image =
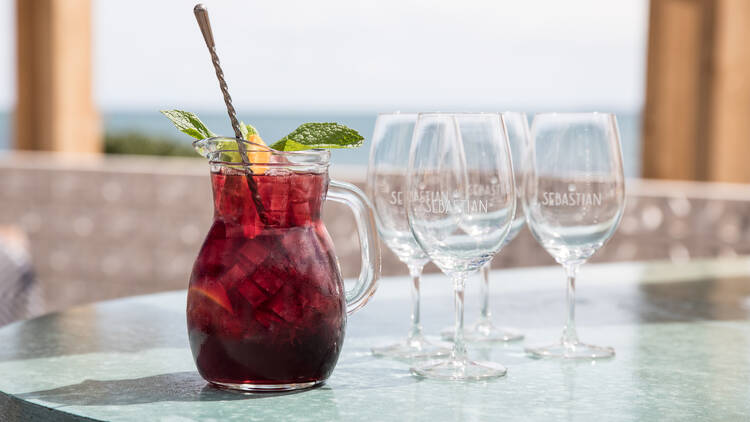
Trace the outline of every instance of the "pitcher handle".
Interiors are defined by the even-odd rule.
[[[361,271],[356,285],[350,290],[345,292],[347,311],[349,315],[363,307],[375,292],[381,269],[381,253],[374,215],[373,208],[365,194],[357,187],[348,183],[331,180],[328,191],[328,199],[347,205],[354,214],[361,246]]]

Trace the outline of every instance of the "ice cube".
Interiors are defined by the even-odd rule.
[[[248,274],[252,274],[255,270],[267,257],[271,250],[272,245],[269,238],[264,236],[253,238],[242,241],[240,246],[236,249],[237,253],[237,257],[242,258],[247,270]]]
[[[293,171],[287,168],[274,167],[270,167],[262,174],[265,176],[288,176],[293,174]]]
[[[251,279],[247,279],[246,281],[234,286],[237,293],[254,308],[259,306],[265,302],[268,299],[269,295],[253,281]]]
[[[277,315],[270,311],[259,308],[254,310],[253,315],[253,319],[261,326],[266,329],[280,325],[286,325],[285,321]]]
[[[255,271],[252,277],[252,281],[270,295],[273,295],[282,287],[289,275],[287,270],[278,266],[274,266],[264,263]]]
[[[305,293],[304,284],[298,281],[284,284],[281,288],[268,302],[266,306],[271,311],[285,321],[296,326],[304,325],[304,321],[307,310],[309,299]]]
[[[250,198],[246,178],[238,175],[229,176],[217,175],[214,180],[215,200],[216,211],[226,219],[236,219],[245,213],[247,206],[247,202]]]
[[[289,193],[289,200],[293,203],[298,203],[307,202],[311,194],[315,194],[311,190],[311,184],[308,180],[315,180],[311,175],[294,175],[290,177],[289,184],[290,184]]]
[[[222,284],[227,288],[234,288],[242,283],[248,276],[248,272],[243,266],[239,264],[235,264],[227,271],[221,276]]]
[[[298,226],[308,224],[311,220],[311,210],[309,202],[297,202],[291,204],[290,223]]]
[[[289,195],[289,177],[283,176],[269,178],[264,178],[262,183],[259,183],[259,189],[269,221],[269,226],[278,227],[285,227],[288,223],[288,219],[287,215],[288,211]]]
[[[340,295],[340,277],[335,266],[335,262],[327,250],[327,246],[319,236],[316,230],[313,226],[290,228],[281,241],[286,252],[286,257],[289,267],[293,269],[294,273],[308,285],[324,295]]]
[[[288,229],[280,240],[286,254],[286,258],[289,262],[291,267],[304,274],[308,272],[315,262],[320,260],[324,255],[321,245],[312,226],[305,226],[303,227],[296,227]]]

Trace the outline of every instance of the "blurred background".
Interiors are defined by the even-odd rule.
[[[684,260],[750,254],[748,211],[750,167],[744,163],[750,152],[750,2],[746,0],[556,0],[497,1],[341,0],[252,2],[207,0],[219,53],[240,119],[256,126],[265,140],[275,141],[305,121],[336,121],[354,127],[369,140],[378,111],[470,110],[475,111],[610,111],[618,115],[629,194],[627,211],[617,235],[595,260]],[[195,256],[210,223],[211,205],[207,165],[189,148],[190,138],[177,132],[157,111],[174,107],[196,112],[216,133],[232,134],[209,57],[191,11],[195,1],[0,0],[0,193],[0,249],[8,256],[5,268],[0,258],[0,299],[8,302],[6,320],[95,300],[185,287]],[[332,206],[325,214],[346,277],[358,274],[358,242],[346,210]],[[525,232],[494,261],[497,267],[550,264],[548,257]],[[368,142],[361,149],[333,152],[332,176],[363,186],[369,148]],[[384,247],[384,274],[400,274],[403,268]]]
[[[428,2],[407,0],[361,1],[326,0],[313,2],[285,1],[272,2],[206,1],[212,17],[219,53],[240,118],[256,125],[264,137],[277,140],[304,121],[340,121],[370,136],[377,111],[412,110],[605,110],[618,112],[630,176],[640,174],[640,115],[643,104],[648,10],[648,1],[509,1]],[[175,107],[197,112],[217,133],[231,133],[210,61],[192,14],[193,0],[111,2],[100,0],[19,1],[0,0],[4,34],[0,48],[0,148],[34,147],[36,142],[14,137],[12,114],[16,105],[27,105],[37,116],[30,125],[46,135],[38,123],[41,105],[26,97],[38,94],[46,107],[56,94],[78,98],[57,99],[84,109],[59,110],[69,122],[85,117],[92,141],[76,140],[77,149],[136,152],[123,144],[128,135],[187,145],[190,139],[177,132],[156,110]],[[334,153],[335,163],[366,165],[368,148]],[[64,149],[55,145],[67,140],[52,141],[51,149]],[[36,66],[50,75],[33,74]]]

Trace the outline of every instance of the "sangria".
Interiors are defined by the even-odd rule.
[[[329,377],[337,360],[342,344],[346,322],[342,280],[339,274],[331,240],[320,218],[321,204],[325,197],[328,182],[326,174],[300,173],[254,176],[269,222],[265,225],[258,217],[244,176],[224,167],[211,174],[216,216],[193,269],[188,296],[187,315],[190,342],[199,371],[204,378],[212,382],[231,385],[252,383],[271,384],[316,383]]]
[[[322,383],[331,375],[342,347],[347,316],[364,305],[374,292],[380,269],[380,254],[372,209],[365,195],[353,185],[328,180],[330,151],[319,147],[361,145],[362,137],[351,129],[332,123],[305,124],[270,147],[266,146],[252,126],[243,124],[246,139],[211,137],[194,142],[195,149],[209,160],[214,206],[213,221],[193,267],[187,297],[187,322],[190,345],[199,372],[204,379],[218,386],[249,391],[275,391],[308,388]],[[362,270],[352,291],[345,290],[332,241],[321,219],[322,206],[326,199],[344,203],[354,212],[362,247]],[[196,136],[212,134],[193,113],[174,110],[165,113],[181,131]]]

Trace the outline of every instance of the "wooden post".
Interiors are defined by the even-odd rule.
[[[67,152],[100,152],[102,148],[100,119],[92,100],[91,19],[91,0],[16,0],[17,56],[17,103],[15,115],[15,147],[19,149]]]
[[[715,181],[750,183],[750,27],[750,0],[722,0],[717,2],[716,19],[715,49],[712,58],[712,69],[709,90],[710,94],[709,103],[710,108],[706,139],[710,144],[707,179]]]
[[[710,15],[711,3],[705,0],[652,0],[650,6],[646,102],[644,112],[643,176],[653,178],[688,179],[704,179],[704,169],[699,165],[703,152],[699,141],[705,102],[703,90],[706,78],[705,58],[708,41],[704,35],[712,32],[708,27],[711,23]]]
[[[644,117],[643,176],[653,178],[740,182],[750,182],[750,167],[746,163],[750,150],[750,83],[747,79],[750,74],[750,32],[745,25],[750,19],[750,0],[651,0],[646,102]]]

